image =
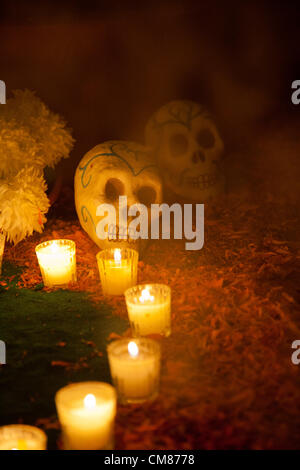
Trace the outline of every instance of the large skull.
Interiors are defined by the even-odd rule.
[[[221,170],[221,159],[224,147],[217,128],[210,115],[199,104],[189,101],[173,101],[163,106],[151,117],[146,127],[146,144],[152,147],[162,172],[165,185],[175,193],[186,198],[197,200],[201,202],[206,201],[224,190],[224,177]]]
[[[162,203],[162,186],[157,166],[153,162],[147,148],[137,143],[122,141],[108,141],[93,148],[82,158],[76,170],[75,177],[75,201],[77,213],[82,227],[100,248],[129,246],[138,249],[145,245],[146,240],[119,240],[118,234],[125,232],[124,228],[119,226],[119,195],[126,195],[128,207],[136,203],[142,203],[148,207],[153,203]],[[96,231],[97,224],[103,218],[96,215],[97,207],[106,202],[115,206],[117,218],[117,227],[116,232],[117,240],[103,240],[98,238]],[[147,218],[150,220],[150,213]],[[128,225],[131,219],[128,218]]]

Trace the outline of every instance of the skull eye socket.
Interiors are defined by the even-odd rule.
[[[188,141],[184,134],[180,134],[178,133],[171,136],[169,143],[170,148],[170,152],[173,157],[177,157],[187,152],[188,148]]]
[[[149,186],[144,186],[140,188],[139,188],[137,192],[137,197],[140,203],[141,203],[147,206],[148,207],[150,207],[152,203],[154,203],[156,199],[156,193],[155,189]]]
[[[213,134],[209,129],[205,128],[204,127],[197,135],[197,141],[199,145],[203,148],[211,148],[214,146],[215,142],[215,138]]]
[[[106,182],[105,189],[105,195],[106,199],[112,202],[117,201],[119,197],[120,196],[124,194],[124,186],[122,182],[119,179],[115,178],[111,178]]]

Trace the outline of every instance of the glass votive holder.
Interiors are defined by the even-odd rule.
[[[69,385],[59,390],[56,394],[55,399],[57,411],[62,430],[63,449],[67,450],[112,450],[114,447],[114,423],[116,411],[116,391],[111,385],[103,382],[83,382]]]
[[[0,450],[46,450],[47,444],[47,437],[45,433],[39,428],[27,425],[18,424],[14,425],[9,425],[0,427]]]
[[[127,338],[116,340],[109,344],[107,349],[110,368],[113,383],[117,391],[118,399],[121,404],[134,403],[141,403],[146,401],[155,399],[159,392],[160,372],[160,358],[161,360],[160,346],[157,341],[147,338],[139,338],[132,340]]]
[[[44,242],[36,246],[35,250],[38,260],[43,280],[44,285],[48,287],[65,286],[71,283],[75,283],[77,279],[76,276],[76,246],[74,241],[65,239],[59,239]]]
[[[138,285],[126,290],[125,296],[129,319],[133,336],[142,336],[150,334],[159,334],[166,337],[170,335],[171,331],[171,290],[169,286],[162,284],[146,284],[144,285]]]
[[[2,273],[2,266],[4,251],[5,246],[6,236],[3,232],[0,231],[0,277]]]
[[[125,290],[136,284],[137,280],[138,252],[137,250],[126,248],[110,248],[101,251],[96,255],[103,292],[104,295],[120,295],[124,294]]]

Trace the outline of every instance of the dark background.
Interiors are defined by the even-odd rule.
[[[74,132],[76,143],[71,158],[65,168],[66,178],[71,184],[75,166],[84,153],[95,145],[110,138],[143,140],[144,127],[148,118],[159,106],[172,99],[189,98],[207,105],[215,114],[229,151],[257,134],[266,122],[290,114],[296,117],[300,112],[291,102],[291,82],[299,77],[298,54],[300,14],[298,2],[236,1],[164,1],[156,2],[108,1],[73,1],[51,2],[1,0],[1,34],[0,38],[1,78],[6,82],[8,98],[12,89],[32,88],[55,111],[63,115]]]
[[[0,79],[6,81],[8,98],[14,88],[31,88],[53,110],[63,115],[74,132],[76,142],[70,158],[64,163],[65,181],[72,187],[75,167],[83,154],[95,145],[110,138],[143,140],[144,126],[152,112],[170,99],[188,98],[206,105],[214,112],[225,142],[227,163],[228,197],[220,196],[210,214],[205,206],[205,247],[197,252],[184,251],[179,240],[162,240],[152,244],[139,267],[139,282],[162,282],[170,285],[173,293],[173,334],[161,343],[163,347],[162,393],[156,402],[139,408],[119,407],[116,426],[116,444],[119,449],[183,449],[245,448],[262,449],[299,448],[299,370],[290,361],[292,341],[299,337],[299,206],[281,202],[300,202],[300,121],[300,106],[291,104],[291,82],[300,78],[299,58],[300,18],[299,2],[229,0],[137,2],[125,1],[0,1]],[[7,244],[4,271],[6,282],[0,286],[1,337],[7,344],[8,363],[0,374],[3,393],[0,421],[4,424],[19,420],[44,427],[56,424],[53,396],[56,390],[68,382],[93,379],[107,380],[108,370],[105,349],[109,333],[121,333],[127,325],[125,303],[106,304],[100,292],[95,255],[98,249],[80,228],[75,216],[72,192],[66,187],[49,215],[42,239],[69,238],[76,241],[78,282],[73,291],[44,292],[34,250],[42,236],[35,234],[14,247]],[[50,448],[54,446],[59,430],[49,429]]]

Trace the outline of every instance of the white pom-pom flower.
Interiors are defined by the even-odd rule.
[[[49,206],[49,202],[45,192],[47,187],[41,170],[33,167],[25,167],[14,176],[0,180],[0,227],[5,234],[8,240],[17,243],[26,237],[32,235],[33,231],[42,232],[44,223],[46,222],[45,214],[48,210]]]
[[[54,113],[32,92],[28,90],[17,90],[13,92],[14,96],[7,100],[6,106],[0,106],[0,178],[5,178],[16,173],[26,165],[41,168],[48,166],[53,168],[62,158],[67,158],[74,143],[70,130],[66,128],[65,121],[58,115]]]

